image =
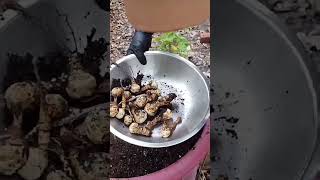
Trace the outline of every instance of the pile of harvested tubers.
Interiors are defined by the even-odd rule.
[[[112,88],[111,92],[112,100],[110,103],[110,116],[117,119],[122,121],[129,128],[129,132],[133,134],[150,137],[155,127],[162,124],[161,135],[164,139],[170,137],[178,124],[182,122],[182,118],[178,117],[176,121],[173,121],[172,102],[177,96],[177,95],[173,93],[169,93],[168,95],[162,96],[161,91],[158,87],[158,83],[153,80],[148,82],[144,85],[142,85],[140,80],[132,78],[131,83],[126,86],[117,86]]]

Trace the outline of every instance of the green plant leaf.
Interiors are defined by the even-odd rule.
[[[187,57],[190,50],[191,50],[190,43],[186,38],[179,34],[174,32],[167,32],[169,33],[165,33],[160,36],[156,38],[154,38],[154,42],[160,43],[159,44],[156,48],[159,50],[174,53],[181,55],[179,56]]]

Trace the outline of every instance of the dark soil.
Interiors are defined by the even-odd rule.
[[[189,151],[194,149],[194,146],[200,137],[202,132],[202,130],[188,140],[178,145],[173,146],[165,148],[147,148],[134,145],[128,143],[114,136],[110,136],[110,163],[110,177],[123,178],[142,176],[148,174],[158,171],[167,167],[182,158]]]

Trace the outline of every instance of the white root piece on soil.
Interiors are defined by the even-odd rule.
[[[129,127],[129,132],[133,134],[141,135],[146,136],[151,136],[151,132],[152,134],[151,130],[150,130],[145,127],[142,127],[138,125],[140,124],[133,122],[135,123],[132,123]]]
[[[34,180],[38,179],[46,168],[48,164],[48,155],[46,151],[38,148],[29,147],[29,154],[28,159],[25,165],[19,170],[18,169],[18,174],[23,178],[27,180]]]
[[[73,180],[67,176],[66,173],[62,172],[64,171],[58,170],[56,170],[51,172],[47,175],[46,180]]]
[[[20,146],[2,145],[4,146],[0,146],[0,174],[7,175],[11,175],[13,174],[25,164],[27,160],[26,154],[24,154],[24,146]]]
[[[108,162],[108,154],[104,152],[98,152],[96,153],[89,153],[85,159],[81,161],[76,153],[73,153],[70,158],[71,159],[71,163],[79,180],[103,180],[108,179],[109,166],[110,166]],[[82,162],[84,163],[79,163]]]
[[[109,133],[110,133],[109,123],[107,119],[107,115],[105,111],[97,111],[89,113],[84,122],[78,127],[77,128],[78,133],[81,135],[88,137],[88,138],[92,143],[97,144],[103,144],[107,142]]]
[[[69,96],[74,99],[80,99],[85,97],[89,97],[93,95],[95,91],[97,85],[95,77],[88,73],[82,70],[75,70],[73,71],[72,71],[68,79],[68,84],[66,88],[66,90]]]

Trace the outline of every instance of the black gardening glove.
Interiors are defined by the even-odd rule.
[[[148,64],[147,63],[146,58],[144,54],[144,52],[148,51],[151,45],[152,39],[152,33],[148,33],[144,32],[136,31],[133,37],[130,45],[127,51],[127,55],[134,54],[136,54],[135,55],[142,65]]]
[[[99,7],[105,11],[110,11],[110,0],[95,0]]]

